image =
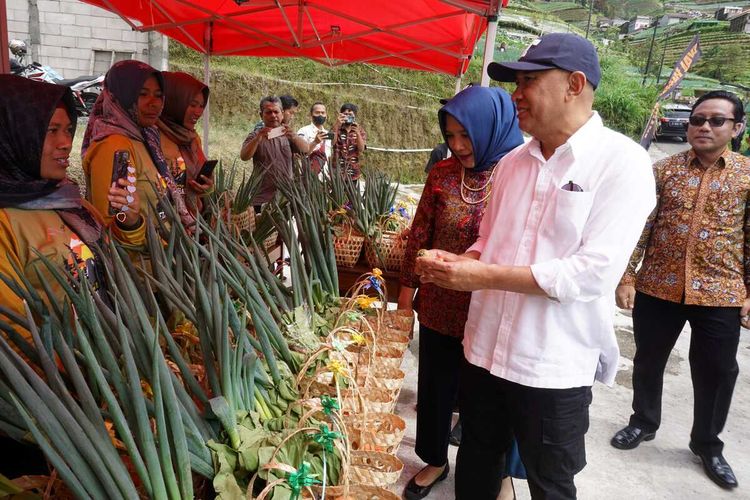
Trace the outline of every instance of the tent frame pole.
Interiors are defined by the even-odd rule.
[[[202,119],[203,135],[203,151],[205,156],[208,157],[209,151],[209,129],[210,107],[210,101],[206,101]],[[210,56],[208,52],[203,55],[204,63],[204,83],[209,84],[211,71],[210,70]]]
[[[490,79],[487,70],[488,65],[492,62],[494,58],[495,42],[497,33],[498,15],[497,15],[487,17],[487,28],[486,32],[481,81],[481,86],[485,87],[489,87]]]
[[[204,64],[204,84],[210,87],[210,78],[211,74],[210,63],[210,57],[212,50],[212,40],[213,22],[210,22],[206,24],[204,36],[204,43],[205,51],[203,56]],[[203,133],[203,151],[205,156],[208,157],[209,153],[209,137],[210,105],[210,100],[206,102],[202,119]]]
[[[0,74],[10,74],[10,61],[8,51],[8,38],[7,19],[6,0],[0,0]]]

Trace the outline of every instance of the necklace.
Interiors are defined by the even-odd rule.
[[[462,167],[461,176],[461,187],[460,191],[461,199],[466,203],[471,205],[475,205],[483,202],[487,200],[491,193],[492,189],[491,185],[495,170],[490,174],[489,178],[486,183],[482,186],[477,188],[473,188],[467,185],[465,181],[465,173],[466,169]],[[480,199],[476,201],[469,200],[464,193],[464,189],[470,192],[480,192],[485,190],[489,185],[489,188],[484,196]]]

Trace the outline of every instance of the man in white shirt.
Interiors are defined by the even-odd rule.
[[[319,141],[309,154],[311,166],[316,172],[320,172],[326,169],[331,153],[331,141],[328,137],[328,132],[324,127],[327,117],[327,113],[326,106],[321,102],[315,102],[310,109],[311,123],[301,128],[297,131],[297,135],[302,137],[309,143],[314,143],[317,137]]]
[[[601,77],[596,49],[586,40],[574,34],[547,34],[532,44],[517,62],[490,65],[487,72],[495,80],[517,82],[513,98],[518,110],[519,127],[534,138],[507,155],[496,168],[492,197],[483,218],[477,242],[462,256],[431,250],[418,260],[423,280],[451,289],[474,291],[463,341],[466,362],[461,373],[460,410],[464,430],[457,460],[456,497],[460,500],[490,500],[498,496],[504,453],[516,438],[533,498],[575,499],[574,477],[585,465],[585,436],[594,380],[613,384],[619,353],[613,326],[614,291],[647,218],[655,203],[655,189],[649,156],[635,142],[603,126],[600,116],[592,110],[594,91]]]

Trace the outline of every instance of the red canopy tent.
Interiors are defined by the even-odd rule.
[[[82,0],[117,14],[138,31],[158,31],[204,54],[213,55],[242,55],[264,57],[305,57],[330,66],[364,62],[438,72],[459,76],[466,72],[475,44],[487,26],[487,18],[497,14],[500,0],[412,0],[397,2],[389,0],[88,0]]]

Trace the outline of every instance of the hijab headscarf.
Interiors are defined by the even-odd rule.
[[[62,105],[68,113],[74,132],[77,118],[72,90],[63,86],[45,83],[11,75],[0,75],[0,209],[9,207],[30,210],[36,209],[55,210],[64,222],[69,227],[87,244],[95,244],[102,236],[101,226],[83,206],[78,186],[70,180],[58,181],[41,178],[41,159],[49,123],[57,107]]]
[[[475,165],[472,171],[477,172],[489,170],[505,155],[524,141],[518,125],[517,114],[509,94],[500,88],[472,86],[465,89],[453,97],[438,111],[438,115],[441,132],[446,143],[445,130],[446,117],[449,113],[463,126],[471,140]]]
[[[185,162],[189,179],[195,179],[206,158],[201,150],[197,145],[197,133],[193,130],[184,127],[184,118],[188,107],[196,94],[202,93],[206,104],[209,97],[209,87],[189,74],[181,72],[163,72],[165,100],[163,112],[157,125],[161,132],[178,145],[181,155]]]
[[[119,134],[144,144],[155,167],[167,186],[169,197],[177,210],[185,227],[192,227],[196,221],[187,209],[184,198],[177,188],[162,151],[159,131],[156,126],[142,127],[138,124],[138,100],[141,89],[148,78],[155,77],[160,87],[164,91],[164,81],[161,73],[147,64],[134,60],[120,61],[112,66],[105,77],[104,87],[89,117],[89,121],[82,145],[82,156],[85,156],[88,147],[93,142],[102,140],[111,135]]]

